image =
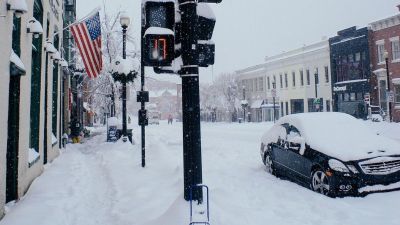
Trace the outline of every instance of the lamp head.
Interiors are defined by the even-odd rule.
[[[121,14],[120,19],[120,23],[123,28],[127,28],[130,24],[130,17],[125,14]]]
[[[384,59],[386,59],[386,61],[389,57],[389,55],[388,51],[385,51],[383,55],[384,55]]]

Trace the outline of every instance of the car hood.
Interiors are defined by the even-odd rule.
[[[323,153],[329,156],[339,159],[343,161],[353,161],[362,159],[393,155],[400,155],[400,143],[392,139],[376,135],[360,136],[354,135],[350,136],[340,135],[336,135],[334,136],[329,136],[325,141],[321,140],[309,139],[305,138],[307,144],[313,149]]]

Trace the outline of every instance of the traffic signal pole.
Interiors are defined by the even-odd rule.
[[[200,118],[200,106],[199,83],[199,67],[196,62],[198,62],[197,41],[198,40],[196,31],[197,29],[197,3],[192,0],[179,0],[179,7],[181,12],[182,32],[182,46],[182,56],[184,65],[183,65],[180,73],[182,78],[182,101],[183,123],[183,148],[184,180],[184,196],[185,200],[190,200],[190,188],[194,185],[202,183],[202,172]],[[202,201],[202,190],[194,190],[193,195],[193,200]]]
[[[143,123],[141,123],[141,151],[142,155],[141,164],[142,168],[144,168],[146,164],[145,161],[145,124],[142,120]],[[143,40],[142,38],[141,45],[141,51],[142,49],[141,56],[141,93],[144,93],[145,79],[144,52],[143,53],[144,45],[145,45]],[[141,98],[140,100],[141,104],[141,111],[144,111],[145,109],[145,99]],[[143,37],[145,32],[145,29],[143,24],[142,23],[141,32],[141,37]],[[143,21],[144,18],[142,18]],[[143,17],[143,13],[142,16]]]

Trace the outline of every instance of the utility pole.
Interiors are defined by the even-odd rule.
[[[190,0],[179,0],[179,8],[181,12],[182,30],[183,35],[181,43],[182,43],[182,56],[184,63],[181,70],[182,84],[182,100],[183,122],[183,144],[184,166],[184,198],[188,201],[190,198],[190,188],[195,185],[202,183],[202,170],[201,147],[200,120],[200,108],[199,85],[199,66],[193,62],[198,62],[197,41],[198,40],[197,33],[197,2]],[[193,194],[193,199],[200,201],[202,201],[202,190],[196,190]]]
[[[389,108],[388,110],[389,122],[392,122],[392,99],[389,98],[389,95],[391,95],[390,75],[389,68],[389,54],[386,50],[384,53],[385,63],[386,63],[386,67],[387,85],[387,101],[389,101]]]
[[[122,115],[123,119],[123,127],[122,132],[123,138],[126,137],[127,137],[127,115],[126,100],[127,96],[126,89],[126,84],[127,82],[126,75],[122,82],[123,88],[122,98],[123,104],[123,111]],[[122,24],[123,32],[123,58],[125,61],[126,57],[126,37],[127,27],[129,27],[125,24]]]
[[[145,160],[145,128],[146,124],[145,121],[141,121],[140,123],[141,127],[141,156],[142,154],[141,165],[143,169],[146,165]],[[145,42],[141,41],[141,47],[142,51],[141,56],[141,93],[146,93],[144,92],[145,80],[145,75],[144,56],[143,50],[144,48],[144,43]],[[146,114],[145,106],[146,99],[142,97],[140,97],[141,107],[139,114],[145,114],[144,116],[142,115],[142,117],[146,117],[147,112]],[[141,33],[141,37],[143,37],[145,32],[145,30],[144,26],[142,26]],[[142,118],[142,120],[145,120],[145,118]]]

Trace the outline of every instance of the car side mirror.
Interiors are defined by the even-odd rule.
[[[303,155],[305,150],[305,139],[303,137],[299,136],[291,136],[293,137],[288,137],[289,148],[299,151],[300,154]]]

